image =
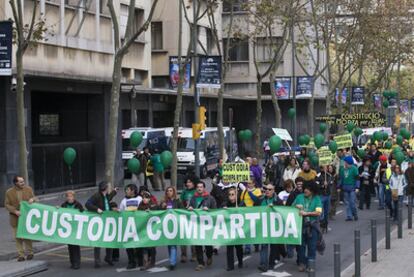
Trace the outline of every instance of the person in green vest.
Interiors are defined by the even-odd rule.
[[[344,166],[340,168],[341,189],[344,193],[344,197],[346,204],[346,221],[358,220],[358,216],[356,206],[356,195],[359,191],[360,182],[359,181],[359,173],[357,168],[354,164],[353,156],[346,156],[344,159]]]
[[[299,271],[303,273],[306,269],[309,271],[314,270],[309,268],[309,260],[315,260],[316,256],[316,252],[317,242],[321,233],[319,227],[319,219],[322,212],[322,203],[319,196],[318,187],[314,180],[309,182],[305,182],[304,187],[304,193],[297,196],[292,205],[300,210],[300,214],[303,218],[302,239],[302,243],[299,249],[298,257],[299,267]]]

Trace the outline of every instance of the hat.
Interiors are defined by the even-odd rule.
[[[350,165],[353,165],[354,163],[352,156],[346,156],[344,159],[345,162]]]
[[[387,161],[387,157],[385,155],[381,155],[379,158],[380,161],[385,162]]]

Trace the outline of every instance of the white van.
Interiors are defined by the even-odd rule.
[[[202,178],[206,178],[210,172],[214,171],[217,167],[220,154],[218,138],[218,128],[207,128],[201,132],[199,142],[200,176]],[[195,157],[194,152],[195,144],[192,135],[192,128],[179,128],[179,135],[177,152],[178,166],[178,172],[184,173],[184,174],[195,169]],[[226,160],[231,147],[233,152],[233,160],[237,155],[237,139],[234,128],[232,131],[232,143],[230,143],[230,127],[225,127],[223,128],[225,139],[225,160]]]

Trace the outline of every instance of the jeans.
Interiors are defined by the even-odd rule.
[[[398,219],[398,207],[401,207],[402,209],[403,197],[404,196],[398,196],[398,197],[397,201],[393,201],[393,213],[394,221],[397,221]]]
[[[379,208],[383,209],[385,205],[385,184],[379,183],[378,186],[378,194]]]
[[[176,266],[177,262],[177,246],[168,246],[169,259],[170,265],[175,266]]]
[[[327,223],[328,221],[329,212],[330,208],[331,200],[331,196],[329,195],[324,195],[326,196],[321,196],[322,207],[322,211],[321,218],[322,222]]]
[[[305,227],[303,234],[302,235],[302,243],[299,250],[298,256],[299,264],[302,265],[308,266],[308,262],[310,258],[311,259],[315,260],[316,256],[316,246],[318,238],[318,233],[316,229],[312,227],[309,227],[310,231],[308,232]]]
[[[347,206],[346,209],[346,214],[348,219],[352,219],[352,218],[357,216],[356,203],[356,195],[355,191],[344,191],[344,198]]]

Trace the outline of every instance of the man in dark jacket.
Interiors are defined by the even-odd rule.
[[[281,154],[278,158],[278,160],[276,164],[276,168],[274,180],[275,192],[278,193],[283,190],[283,185],[284,179],[283,181],[283,176],[286,166],[286,158],[284,154]]]
[[[206,191],[206,184],[200,180],[196,186],[196,191],[194,195],[190,201],[188,209],[191,211],[195,209],[202,209],[207,212],[209,209],[213,209],[217,208],[215,199]],[[200,271],[204,269],[205,266],[203,254],[203,246],[196,246],[196,251],[198,266],[196,267],[196,271]],[[213,246],[205,246],[205,251],[207,258],[207,266],[210,266],[212,264]]]
[[[117,192],[117,188],[116,188],[110,192],[110,187],[108,182],[101,181],[98,186],[99,191],[90,197],[87,201],[85,205],[87,210],[95,212],[101,214],[106,211],[110,211],[111,209],[110,203],[112,199],[113,199]],[[112,256],[113,254],[113,250],[107,247],[106,254],[104,260],[108,265],[113,266]],[[94,248],[95,269],[100,267],[100,248]]]
[[[405,172],[405,174],[407,182],[407,194],[409,198],[409,202],[412,206],[413,204],[414,190],[414,159],[410,159],[409,161],[409,165]]]
[[[371,193],[373,184],[373,180],[375,175],[375,171],[373,167],[369,158],[364,158],[363,163],[359,168],[360,186],[360,190],[359,209],[363,210],[365,204],[367,209],[370,209],[371,197]]]

